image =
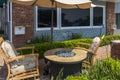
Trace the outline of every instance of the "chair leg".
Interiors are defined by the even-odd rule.
[[[44,70],[43,75],[47,75],[51,73],[50,72],[49,68],[50,64],[46,64],[44,68]]]

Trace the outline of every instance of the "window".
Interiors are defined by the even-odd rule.
[[[120,29],[120,13],[117,13],[116,15],[116,19],[117,29]]]
[[[73,9],[65,9],[57,8],[59,9],[55,8],[53,9],[54,13],[54,20],[53,24],[55,29],[66,29],[81,28],[90,28],[94,26],[95,27],[102,27],[100,26],[104,24],[105,26],[105,7],[103,6],[98,6],[100,7],[96,7],[88,9],[79,9],[81,8]],[[51,26],[51,20],[52,12],[52,8],[38,7],[36,9],[36,29],[39,30],[45,30],[47,29],[48,31]]]
[[[48,8],[38,7],[38,28],[47,28],[51,27],[51,23],[52,9],[51,8]],[[53,9],[54,10],[54,18],[53,16],[54,20],[53,25],[55,27],[57,27],[57,9]]]
[[[103,25],[103,8],[101,7],[97,7],[93,8],[93,26]]]
[[[61,22],[62,26],[63,27],[67,27],[80,26],[90,26],[90,9],[62,9],[62,22],[61,20],[62,24]]]

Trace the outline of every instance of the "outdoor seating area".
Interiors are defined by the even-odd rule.
[[[120,0],[0,0],[0,80],[119,80],[120,78],[120,20]]]
[[[52,76],[57,76],[57,74],[64,65],[65,71],[67,68],[67,71],[71,71],[71,69],[72,67],[69,66],[76,65],[74,66],[75,72],[79,73],[79,69],[82,69],[81,60],[85,60],[83,59],[88,55],[85,55],[85,54],[88,50],[84,50],[84,48],[78,48],[77,46],[75,49],[69,48],[68,49],[62,48],[55,49],[49,50],[44,54],[45,58],[41,59],[40,58],[38,62],[38,56],[35,52],[34,54],[34,47],[25,47],[19,48],[16,50],[28,49],[32,49],[32,50],[31,54],[27,55],[23,55],[18,56],[18,52],[17,54],[14,47],[12,44],[13,43],[4,42],[4,40],[1,36],[0,40],[1,44],[1,53],[3,54],[0,54],[2,59],[1,63],[3,63],[3,64],[0,69],[4,71],[0,71],[1,72],[3,72],[5,71],[1,68],[6,66],[5,65],[5,64],[7,65],[5,69],[9,70],[6,72],[9,74],[3,74],[4,78],[8,79],[7,80],[11,79],[18,80],[18,78],[21,79],[26,79],[30,78],[30,79],[35,77],[36,75],[36,79],[40,80],[38,79],[40,78],[42,80],[50,80],[52,73]],[[104,40],[104,35],[103,37],[102,35],[101,40],[99,38],[97,45],[97,49],[95,53],[94,60],[101,60],[105,58],[110,57],[110,46],[106,46],[100,47],[99,45],[103,38]],[[71,51],[76,54],[72,57],[67,57],[67,59],[53,55],[55,54],[61,50],[66,50]],[[46,65],[47,65],[45,60],[49,60],[49,64],[52,64],[49,67],[50,71],[52,71],[47,74],[44,74]],[[65,76],[63,77],[67,77],[70,74],[74,74],[69,72],[64,71]],[[95,40],[97,38],[94,38],[93,41],[94,42],[96,43]],[[78,69],[77,68],[77,67],[75,68],[75,66],[77,66],[79,65]],[[84,51],[81,53],[80,49]],[[65,66],[67,65],[68,65],[69,69]],[[21,66],[25,65],[24,66],[26,67],[19,67]],[[78,42],[79,46],[80,47],[80,41],[79,43]],[[8,53],[7,56],[6,57],[6,53]],[[8,50],[11,49],[12,49],[12,51]],[[8,55],[10,58],[7,58]],[[15,53],[15,54],[11,54],[12,53],[14,53]],[[59,69],[57,72],[58,67]],[[10,51],[11,53],[10,52],[10,56],[9,53]],[[82,55],[84,53],[84,56]],[[3,46],[6,45],[8,46]],[[7,49],[6,51],[4,50]],[[94,46],[96,46],[95,44]],[[107,47],[107,51],[106,49]],[[8,52],[6,52],[7,50]],[[12,58],[13,56],[13,60]],[[39,67],[38,65],[39,63]],[[19,71],[20,69],[20,73]],[[55,69],[55,73],[54,71]],[[40,70],[40,74],[39,72]],[[76,74],[78,75],[80,74]],[[23,60],[20,60],[21,59]],[[12,62],[14,63],[11,63]],[[65,64],[66,62],[66,65]],[[15,67],[12,67],[13,66]],[[29,66],[31,67],[28,67]],[[81,71],[80,72],[81,74]],[[1,73],[0,74],[2,75]],[[85,53],[84,52],[85,51]]]
[[[44,73],[44,68],[46,65],[45,61],[43,60],[45,59],[40,59],[39,62],[39,66],[41,78],[41,80],[50,80],[50,75],[46,75],[42,74]],[[103,58],[103,59],[108,57],[108,53],[107,55],[108,52],[106,52],[106,47],[104,46],[105,47],[100,47],[97,52],[97,56],[96,54],[97,58],[96,56],[97,59],[102,58]],[[0,70],[0,75],[2,75],[5,79],[6,75],[4,72],[6,69],[5,64],[4,64],[1,66],[0,67],[4,67],[3,66],[5,67],[4,70],[2,68],[3,71]],[[1,73],[2,71],[3,73],[4,74]],[[3,63],[2,61],[1,63]],[[110,48],[110,47],[109,46],[109,48]],[[101,53],[103,54],[100,54]]]

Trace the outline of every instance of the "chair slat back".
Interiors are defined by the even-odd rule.
[[[4,40],[3,37],[0,37],[0,53],[2,57],[6,63],[8,62],[8,58],[2,48],[1,45]]]
[[[97,46],[95,50],[94,49],[94,53],[96,53],[101,43],[105,36],[104,34],[100,39],[100,41]]]

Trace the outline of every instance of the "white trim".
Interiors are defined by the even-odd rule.
[[[77,26],[75,27],[61,27],[61,29],[76,29],[87,28],[92,28],[89,26]]]
[[[100,25],[102,26],[82,26],[70,27],[66,27],[54,28],[54,30],[58,30],[71,29],[82,29],[95,28],[102,28],[104,26]],[[44,29],[46,28],[42,29],[37,29],[36,31],[48,30],[52,30],[49,28]]]
[[[90,8],[90,26],[93,27],[93,8]]]
[[[75,27],[61,27],[61,29],[82,29],[95,28],[102,28],[102,26],[77,26]]]
[[[97,5],[96,7],[102,7],[103,8],[103,20],[102,20],[103,22],[102,22],[103,24],[101,26],[104,26],[105,27],[106,24],[106,18],[105,15],[106,15],[106,9],[105,9],[105,6],[102,6],[102,5]],[[96,27],[96,26],[93,25],[93,27]],[[92,17],[94,16],[92,15]],[[92,9],[92,10],[94,10]],[[92,11],[93,12],[93,11]],[[92,20],[93,21],[93,20]],[[97,27],[98,27],[98,26]]]
[[[103,6],[103,26],[106,27],[106,6]]]
[[[61,8],[59,8],[59,17],[57,17],[59,20],[59,31],[61,29],[61,25],[62,21],[61,20],[62,18],[61,13],[62,15],[61,10]]]
[[[50,27],[46,28],[38,28],[38,24],[37,26],[38,22],[38,18],[37,20],[38,16],[38,6],[36,6],[35,9],[35,23],[36,31],[47,30],[51,30],[51,28]],[[60,24],[58,16],[59,18],[60,14],[60,8],[57,8],[57,27],[54,28],[54,30],[58,30],[59,28],[59,24]]]
[[[61,8],[57,8],[57,28],[59,28],[60,30],[61,26],[60,28],[61,24]]]
[[[6,34],[10,36],[9,39],[12,43],[12,2],[9,2],[8,0],[7,5],[7,21],[9,26],[8,26],[10,30],[9,29],[9,33]]]

